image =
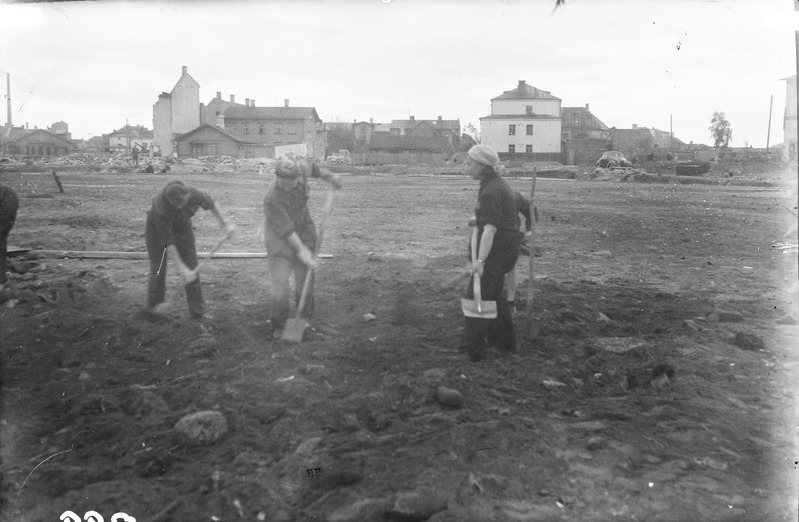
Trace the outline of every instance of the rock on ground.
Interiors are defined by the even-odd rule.
[[[182,417],[175,425],[173,429],[177,439],[183,442],[194,444],[212,444],[222,439],[228,431],[227,423],[224,417],[220,412],[214,411],[201,411]]]

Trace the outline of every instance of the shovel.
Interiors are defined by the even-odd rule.
[[[199,263],[197,269],[201,268],[212,259],[213,256],[229,238],[229,236],[225,235],[216,243],[214,247],[210,250],[206,259]]]
[[[285,323],[281,339],[288,342],[297,343],[301,342],[305,331],[309,325],[308,320],[302,317],[305,306],[310,285],[315,270],[309,268],[307,271],[301,294],[300,300],[297,307],[296,317],[287,319]],[[320,219],[317,237],[313,254],[317,259],[323,238],[324,224],[326,217],[332,210],[333,192],[331,187],[328,193],[324,208]]]
[[[497,317],[497,305],[496,301],[482,301],[481,296],[480,274],[476,272],[473,275],[473,286],[474,300],[463,298],[461,300],[462,311],[466,317],[486,319],[492,319]],[[476,226],[473,229],[471,244],[471,257],[473,261],[476,257],[477,253],[477,240],[478,232]]]
[[[185,279],[185,282],[188,283],[196,280],[200,271],[206,264],[228,239],[230,236],[226,235],[220,239],[214,247],[210,250],[207,258],[200,262],[198,264],[191,272],[191,279]],[[160,267],[159,270],[160,273]]]

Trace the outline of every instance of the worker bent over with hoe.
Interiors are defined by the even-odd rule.
[[[216,217],[225,235],[223,240],[232,237],[234,230],[233,225],[227,223],[218,204],[208,194],[187,186],[181,181],[172,181],[155,197],[146,219],[146,243],[150,264],[147,301],[145,316],[150,319],[157,318],[155,311],[156,306],[164,302],[167,261],[167,254],[172,258],[184,280],[186,297],[191,318],[202,319],[206,311],[200,282],[195,241],[191,219],[199,208],[211,211]]]

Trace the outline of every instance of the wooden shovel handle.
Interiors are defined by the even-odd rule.
[[[478,313],[482,313],[481,285],[479,273],[475,272],[473,275],[473,291]]]
[[[480,276],[478,272],[473,272],[473,291],[478,310],[478,314],[482,312],[482,305]],[[471,259],[473,264],[477,256],[478,229],[476,225],[473,227],[471,241]]]
[[[324,225],[327,215],[332,211],[333,195],[333,189],[331,188],[328,193],[319,224],[317,236],[317,240],[315,244],[313,253],[316,258],[320,250],[323,237]],[[303,287],[297,312],[298,317],[300,316],[304,309],[307,298],[307,296],[314,271],[312,268],[308,268],[303,286]]]

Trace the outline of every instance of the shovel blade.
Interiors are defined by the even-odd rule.
[[[303,340],[304,331],[308,328],[309,324],[307,320],[302,318],[290,318],[286,320],[281,338],[285,341],[295,343],[299,343]]]
[[[469,317],[487,319],[492,319],[497,317],[497,306],[496,301],[479,301],[462,298],[461,303],[462,310],[465,316]]]

